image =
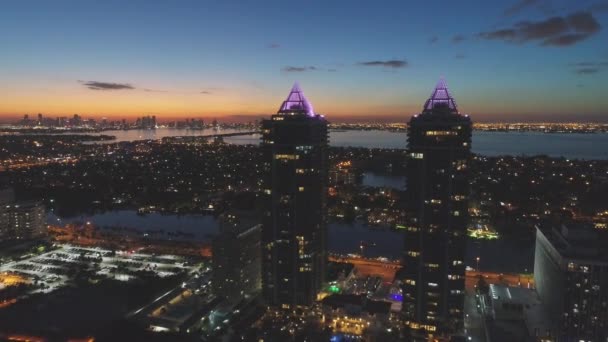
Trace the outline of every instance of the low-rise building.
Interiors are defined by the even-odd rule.
[[[350,335],[361,336],[374,331],[390,329],[394,325],[392,321],[391,306],[391,302],[372,300],[368,299],[366,295],[342,294],[336,294],[325,297],[322,301],[322,306],[323,320],[326,325],[331,327],[334,333],[341,333]]]
[[[15,202],[13,193],[11,189],[0,190],[0,240],[19,239],[29,239],[43,237],[46,233],[46,222],[44,205],[37,201]]]
[[[4,239],[9,230],[9,223],[8,218],[9,220],[8,209],[10,204],[14,202],[14,193],[12,189],[6,188],[4,189],[0,189],[0,240]]]
[[[556,342],[556,332],[557,327],[555,322],[551,321],[536,291],[533,289],[522,287],[510,287],[502,285],[490,284],[486,302],[484,300],[484,308],[486,320],[485,327],[489,342],[509,342],[513,341],[532,342]]]

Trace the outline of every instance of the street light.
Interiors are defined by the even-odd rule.
[[[479,273],[479,267],[480,257],[478,257],[480,256],[476,257],[477,267],[478,268],[476,268]]]

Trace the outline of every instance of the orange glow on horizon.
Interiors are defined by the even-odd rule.
[[[48,117],[70,117],[77,113],[84,118],[98,119],[104,117],[111,120],[132,119],[146,115],[156,115],[160,122],[190,118],[219,118],[231,120],[248,118],[253,119],[268,116],[275,113],[283,100],[283,94],[243,94],[222,93],[210,95],[196,94],[181,94],[129,91],[93,91],[85,89],[74,93],[62,91],[54,94],[6,93],[0,99],[0,121],[8,122],[18,120],[27,114],[31,117],[40,113]],[[420,106],[380,105],[361,99],[353,100],[342,98],[337,101],[328,95],[314,97],[313,103],[318,112],[326,115],[330,118],[384,120],[390,118],[403,120],[420,110]]]
[[[27,114],[32,117],[40,113],[47,117],[70,117],[77,113],[84,118],[118,120],[126,119],[131,121],[145,115],[156,115],[160,123],[189,118],[216,119],[235,122],[249,121],[265,117],[275,113],[286,96],[285,92],[249,88],[245,89],[236,87],[213,91],[208,94],[198,92],[174,90],[166,91],[145,91],[140,89],[115,91],[107,90],[93,90],[77,85],[61,85],[43,89],[0,87],[0,122],[6,123],[15,122]],[[367,97],[362,94],[311,88],[307,93],[317,112],[325,115],[330,121],[337,122],[349,121],[406,122],[413,115],[421,111],[426,96],[412,93],[405,96],[399,92],[387,93],[377,96]],[[553,115],[552,113],[568,113],[570,109],[562,107],[550,107],[524,100],[508,104],[509,108],[498,107],[491,97],[488,102],[472,102],[478,100],[464,96],[459,103],[461,111],[470,115],[478,122],[518,120],[519,121],[599,121],[580,116],[563,114]],[[580,106],[581,100],[570,102],[572,107]],[[589,113],[597,112],[596,108],[589,107]],[[603,116],[594,115],[604,121]]]

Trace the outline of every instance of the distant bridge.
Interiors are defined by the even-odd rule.
[[[246,132],[242,132],[226,133],[218,133],[209,135],[201,136],[202,137],[208,138],[221,137],[240,136],[249,135],[258,134],[262,133],[259,131],[250,131]]]
[[[205,135],[193,136],[180,136],[164,137],[163,140],[167,139],[168,140],[174,140],[178,139],[187,140],[192,140],[205,139],[222,137],[241,136],[252,135],[262,133],[259,131],[247,131],[245,132],[220,133],[218,133]]]

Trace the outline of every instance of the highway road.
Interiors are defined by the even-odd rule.
[[[380,276],[385,281],[391,282],[394,280],[396,272],[402,267],[401,264],[393,261],[384,261],[376,259],[371,259],[355,257],[344,257],[330,256],[329,261],[346,263],[350,263],[354,265],[357,272],[357,277],[376,276]]]
[[[477,283],[479,275],[482,275],[488,284],[497,284],[509,286],[514,287],[520,287],[534,288],[534,282],[533,275],[529,274],[521,274],[505,273],[489,272],[467,271],[465,285],[468,291],[474,289],[474,285]]]
[[[396,273],[399,269],[403,267],[399,262],[389,260],[387,261],[357,257],[347,257],[331,255],[328,260],[335,262],[351,263],[355,266],[358,276],[369,276],[374,275],[381,276],[386,281],[393,281]],[[530,288],[534,287],[533,275],[528,274],[503,273],[486,271],[478,272],[474,271],[466,271],[466,278],[465,285],[468,290],[472,290],[477,282],[479,275],[483,276],[488,284],[500,284],[515,287],[521,286]]]

